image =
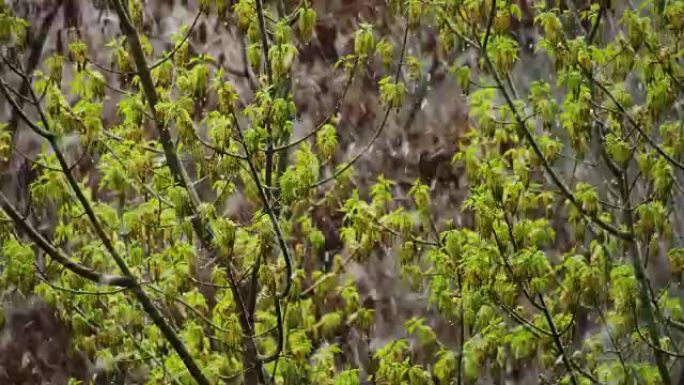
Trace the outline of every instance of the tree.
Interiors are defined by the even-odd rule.
[[[375,71],[383,111],[369,140],[345,162],[337,161],[340,102],[304,137],[291,134],[300,110],[293,98],[292,68],[314,34],[318,14],[308,2],[285,2],[200,0],[193,24],[180,30],[168,51],[156,56],[144,30],[145,4],[139,0],[109,1],[121,32],[108,45],[115,65],[111,68],[92,59],[89,46],[77,39],[69,43],[69,56],[50,56],[32,73],[22,67],[28,24],[3,4],[0,15],[3,71],[0,89],[6,103],[45,145],[35,164],[37,175],[25,197],[0,191],[2,288],[22,297],[38,296],[55,308],[72,329],[74,349],[98,360],[107,375],[146,368],[145,383],[212,384],[469,384],[527,380],[514,372],[538,377],[541,383],[588,384],[672,384],[683,377],[681,283],[684,255],[679,231],[684,133],[678,101],[684,79],[680,43],[684,28],[684,2],[644,1],[635,9],[629,2],[469,1],[412,0],[387,2],[386,10],[403,34],[394,36],[379,25],[361,24],[353,38],[353,50],[337,62],[348,78],[341,96],[368,70]],[[424,61],[407,51],[407,43],[422,30],[438,30],[438,53],[468,101],[471,126],[452,162],[465,171],[469,189],[462,210],[474,220],[473,226],[458,227],[435,211],[429,181],[416,180],[404,200],[393,181],[380,176],[373,186],[356,185],[352,167],[368,151],[412,92],[423,92]],[[351,261],[367,265],[382,246],[393,246],[402,276],[415,292],[427,294],[431,318],[415,317],[405,321],[406,334],[379,347],[367,346],[371,358],[361,360],[348,349],[352,343],[371,345],[375,310],[365,304],[353,279],[344,271]],[[212,67],[213,58],[190,49],[188,38],[202,17],[239,24],[246,40],[244,72],[253,88],[249,96],[238,95],[224,68]],[[345,247],[328,263],[318,258],[329,236],[318,228],[311,213],[319,207],[345,215],[338,231]],[[244,195],[250,208],[249,221],[225,216],[227,199]],[[550,71],[550,76],[515,79],[525,73],[522,56],[527,54]],[[512,25],[532,21],[535,31],[532,54],[525,51],[523,38]],[[0,157],[11,157],[14,131],[4,125],[0,135]],[[451,324],[449,337],[432,327],[436,318]],[[74,156],[65,149],[67,139],[78,139],[80,155]],[[102,119],[104,109],[114,106],[118,112],[115,122]],[[91,170],[76,169],[86,156],[94,162]],[[31,86],[15,90],[13,79]],[[472,65],[462,59],[469,54],[476,55]]]

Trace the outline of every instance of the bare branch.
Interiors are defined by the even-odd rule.
[[[262,50],[265,63],[265,70],[267,74],[268,80],[269,85],[273,85],[273,78],[269,55],[268,32],[266,26],[263,8],[263,0],[256,0],[255,3],[258,19],[260,31],[261,39]]]

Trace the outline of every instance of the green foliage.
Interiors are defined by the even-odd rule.
[[[354,47],[354,53],[359,56],[370,56],[375,48],[375,40],[373,30],[373,26],[370,24],[362,24],[355,34]]]
[[[2,275],[1,279],[4,287],[11,286],[15,287],[23,292],[28,293],[35,282],[33,264],[34,257],[32,248],[22,244],[13,237],[3,242],[2,253],[5,258],[5,262],[2,267]]]
[[[311,40],[314,28],[316,24],[317,19],[317,15],[315,11],[311,8],[307,7],[302,7],[299,11],[299,15],[298,22],[299,32],[302,39],[307,42]]]
[[[172,34],[166,54],[155,53],[147,31],[148,4],[138,0],[111,3],[124,29],[106,47],[114,72],[98,64],[88,38],[69,40],[66,53],[45,58],[33,74],[22,74],[29,24],[0,4],[3,98],[32,113],[16,115],[43,140],[28,191],[3,189],[0,201],[0,297],[6,302],[38,297],[50,304],[70,328],[74,349],[88,356],[105,372],[142,372],[147,384],[235,383],[353,385],[368,383],[391,385],[470,384],[491,382],[520,367],[549,384],[671,384],[682,346],[681,276],[684,269],[680,213],[683,134],[679,108],[684,70],[681,63],[684,6],[679,2],[644,2],[639,10],[612,3],[573,4],[576,11],[547,2],[459,1],[392,0],[373,9],[383,17],[359,23],[333,70],[346,75],[352,88],[360,79],[376,88],[380,115],[371,141],[347,162],[340,146],[349,128],[342,101],[303,137],[292,135],[307,110],[295,96],[304,63],[298,56],[316,46],[320,8],[309,2],[234,1],[203,0],[197,17],[239,27],[251,72],[247,86],[192,44],[194,26],[183,26]],[[458,222],[449,217],[438,195],[441,181],[415,179],[409,187],[380,175],[367,185],[353,174],[354,165],[390,123],[403,123],[404,110],[420,104],[439,73],[465,95],[469,123],[451,163],[467,184]],[[369,270],[384,257],[399,272],[401,292],[374,293],[358,283],[350,265]],[[425,309],[391,315],[392,333],[375,329],[382,315],[377,298],[406,296],[419,294]],[[0,165],[11,164],[17,152],[13,126],[0,122]],[[17,95],[12,71],[31,80],[29,93]],[[526,20],[534,21],[534,48],[523,39]],[[419,37],[432,32],[436,40],[428,49]]]
[[[403,83],[394,81],[391,76],[387,76],[379,81],[380,92],[381,98],[386,105],[391,108],[399,108],[402,104],[407,92],[406,87]]]
[[[0,162],[6,162],[10,157],[12,150],[12,135],[8,128],[8,125],[3,123],[4,124],[0,124]]]

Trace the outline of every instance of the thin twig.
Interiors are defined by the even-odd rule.
[[[323,179],[309,186],[308,189],[313,189],[321,186],[331,181],[335,180],[357,162],[373,145],[382,132],[387,122],[392,109],[392,105],[387,105],[383,118],[380,124],[368,142],[352,159],[343,166],[339,168],[329,177]],[[398,82],[400,76],[405,54],[409,28],[408,21],[404,33],[404,34],[401,52],[395,76],[395,82]]]
[[[158,67],[173,57],[174,54],[186,43],[194,29],[201,15],[204,11],[202,3],[199,8],[199,9],[195,16],[191,25],[179,43],[175,44],[172,50],[163,57],[154,63],[149,66],[149,70],[152,70]],[[108,68],[91,59],[88,59],[88,62],[92,64],[96,67],[103,71],[118,75],[129,76],[135,75],[138,73],[134,71],[120,71]]]
[[[295,146],[305,141],[315,135],[327,123],[337,114],[346,98],[346,95],[353,81],[359,59],[357,57],[348,77],[342,94],[332,110],[318,123],[314,129],[302,137],[287,144],[272,148],[272,152],[279,152]]]

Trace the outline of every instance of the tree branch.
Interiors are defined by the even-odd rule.
[[[540,160],[543,168],[551,178],[553,182],[560,190],[562,194],[569,202],[573,204],[582,215],[588,218],[609,233],[621,239],[626,240],[632,239],[632,233],[625,232],[602,220],[597,213],[588,213],[577,200],[574,195],[546,158],[531,132],[526,122],[522,117],[518,109],[508,91],[504,88],[504,84],[486,51],[486,45],[480,48],[486,64],[493,76],[498,87],[515,118],[522,130],[525,137],[532,147],[534,152]]]
[[[627,118],[628,122],[638,131],[641,136],[645,138],[648,143],[653,148],[670,163],[681,170],[684,170],[684,164],[678,161],[664,151],[653,138],[648,135],[644,130],[632,117],[607,88],[600,82],[594,78],[591,74],[586,71],[583,71],[584,76],[593,84],[597,86],[601,91],[607,95],[610,100],[614,103],[622,115]]]
[[[310,189],[316,188],[336,179],[352,166],[370,149],[382,132],[387,122],[392,109],[392,105],[387,105],[384,115],[380,124],[366,145],[348,162],[329,177],[321,180],[308,187]],[[409,27],[407,22],[406,28],[405,28],[400,56],[395,75],[395,82],[398,82],[401,74],[401,69],[402,69],[408,36]]]
[[[73,261],[65,254],[46,239],[31,225],[27,222],[4,194],[0,190],[0,205],[7,214],[22,231],[49,256],[67,269],[80,276],[100,284],[129,288],[138,285],[133,278],[125,276],[115,276],[98,273],[89,267],[83,265]]]
[[[354,76],[358,63],[358,57],[357,57],[349,75],[342,94],[334,107],[316,126],[316,127],[304,136],[289,143],[272,149],[273,152],[279,152],[295,146],[305,141],[315,135],[334,115],[338,113],[344,101],[352,83],[353,83]]]
[[[174,45],[171,51],[169,52],[163,57],[149,66],[149,70],[153,70],[172,58],[175,53],[187,42],[191,34],[196,26],[199,19],[204,10],[203,6],[200,1],[199,9],[194,18],[193,21],[188,30],[179,43]],[[103,71],[118,75],[128,76],[132,76],[137,74],[137,72],[118,71],[110,68],[108,68],[91,59],[87,60],[96,67]]]
[[[236,115],[233,111],[232,115],[236,125],[239,138],[242,143],[246,158],[252,178],[256,185],[262,205],[269,218],[285,261],[286,265],[286,272],[287,276],[285,282],[285,287],[282,292],[276,295],[276,299],[283,299],[289,294],[293,273],[293,267],[288,248],[283,235],[277,218],[270,203],[265,189],[260,179],[259,173],[253,161],[252,155],[248,147],[245,143],[242,130]]]
[[[635,239],[633,239],[628,242],[630,257],[636,280],[640,282],[639,298],[645,308],[643,312],[646,319],[648,333],[651,341],[650,345],[653,350],[658,370],[664,385],[670,385],[671,381],[667,365],[665,356],[661,350],[660,339],[654,314],[655,310],[651,301],[650,291],[644,269],[641,263],[640,251]],[[623,168],[621,175],[619,179],[622,204],[625,208],[623,211],[623,216],[626,226],[630,232],[634,233],[634,223],[633,214],[631,208],[631,201],[628,188],[627,171]]]

